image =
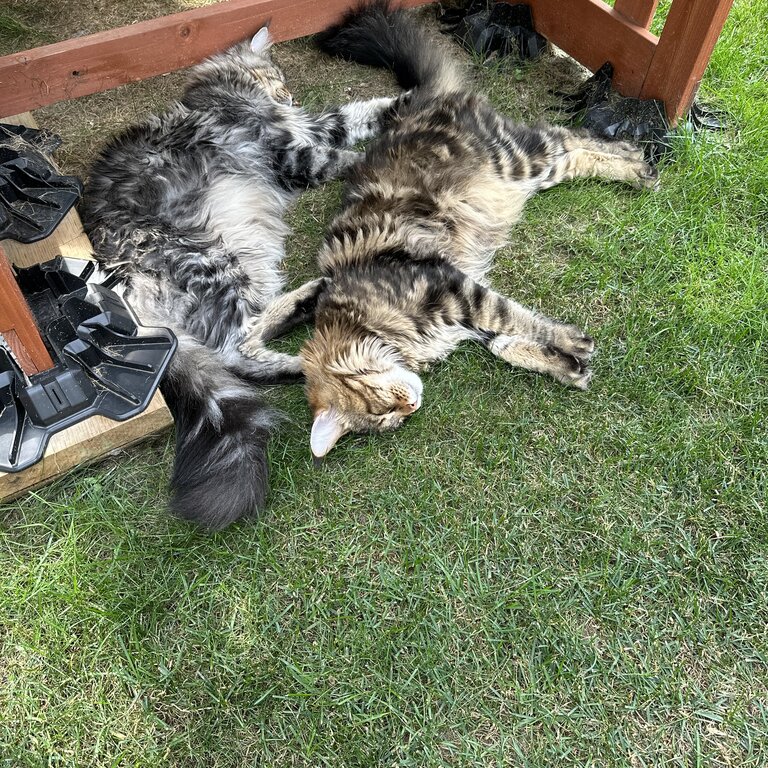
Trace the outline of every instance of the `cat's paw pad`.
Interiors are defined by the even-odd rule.
[[[636,188],[657,189],[659,185],[659,173],[656,167],[645,162],[639,162],[634,165],[634,172],[635,176],[632,182]]]
[[[559,330],[556,339],[557,346],[565,353],[574,357],[582,363],[588,362],[595,350],[595,344],[593,338],[587,335],[576,325],[563,325]]]

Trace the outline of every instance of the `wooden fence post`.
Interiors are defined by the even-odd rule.
[[[668,118],[673,125],[689,110],[695,96],[703,74],[734,0],[674,0],[640,92],[640,97],[660,99],[665,103]]]
[[[0,332],[26,374],[30,375],[53,367],[53,363],[41,337],[32,314],[16,282],[8,260],[0,245]]]
[[[614,9],[616,11],[633,23],[646,29],[649,29],[654,17],[659,0],[615,0]]]

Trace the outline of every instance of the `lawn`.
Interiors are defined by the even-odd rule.
[[[679,132],[655,194],[590,180],[561,186],[534,198],[491,277],[496,288],[555,317],[581,323],[598,341],[594,384],[586,394],[507,366],[470,344],[425,375],[425,404],[398,434],[344,438],[320,470],[313,469],[308,446],[309,414],[300,387],[275,390],[272,396],[289,417],[271,446],[272,492],[264,517],[207,537],[163,513],[174,442],[166,433],[1,508],[0,541],[0,766],[359,767],[385,766],[646,767],[732,766],[761,768],[768,764],[768,434],[768,273],[768,0],[737,0],[702,85],[701,100],[726,111],[729,129],[722,133]],[[172,78],[40,111],[37,119],[60,130],[70,144],[69,170],[115,125],[166,101],[179,79]],[[522,120],[558,119],[548,87],[576,76],[567,60],[472,69],[470,74],[500,108]],[[354,95],[394,91],[391,81],[352,65],[329,63],[300,41],[276,49],[303,103],[318,105]],[[0,11],[0,42],[5,52],[91,28],[65,25],[67,6],[33,1]],[[340,198],[339,185],[305,195],[295,214],[289,266],[294,284],[313,272],[313,255]],[[283,343],[297,349],[302,333]]]

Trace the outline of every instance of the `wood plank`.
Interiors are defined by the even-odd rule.
[[[557,46],[594,72],[608,60],[614,67],[614,86],[622,95],[637,97],[640,92],[655,51],[658,38],[643,27],[628,22],[624,16],[600,0],[569,0],[567,6],[560,0],[527,0],[531,7],[535,29]]]
[[[12,350],[18,362],[28,376],[53,367],[53,362],[44,344],[34,318],[18,286],[5,254],[0,246],[0,319],[0,332]]]
[[[77,467],[100,458],[117,449],[127,447],[151,435],[168,429],[172,422],[167,406],[158,391],[144,412],[124,422],[116,422],[97,415],[52,436],[43,458],[37,463],[19,473],[0,473],[0,503],[17,497],[28,491],[41,486]]]
[[[38,366],[29,354],[21,339],[13,328],[1,329],[0,330],[5,342],[12,352],[21,368],[28,375],[39,372]]]
[[[654,56],[650,64],[640,92],[641,98],[656,98],[664,101],[669,119],[673,124],[689,110],[713,50],[734,0],[673,0]]]
[[[52,437],[40,462],[18,473],[0,473],[0,502],[14,498],[53,479],[82,464],[96,460],[117,449],[125,447],[172,426],[173,418],[159,390],[143,412],[126,421],[118,422],[99,416],[94,416],[56,434]],[[50,237],[32,245],[22,245],[9,240],[3,241],[2,247],[15,263],[25,266],[46,260],[58,254],[75,258],[92,258],[92,248],[74,208]],[[31,115],[21,114],[5,121],[37,128]],[[7,268],[7,261],[0,253],[0,258]]]
[[[353,4],[353,0],[231,0],[224,2],[13,54],[0,58],[0,114],[16,114],[64,100],[99,92],[127,83],[185,68],[253,34],[269,20],[272,38],[277,42],[315,33],[337,20],[343,11]],[[405,0],[402,4],[407,7],[423,4],[429,0]]]
[[[632,23],[648,30],[653,20],[659,1],[659,0],[615,0],[614,9]]]

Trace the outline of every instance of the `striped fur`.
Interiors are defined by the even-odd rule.
[[[520,217],[526,201],[535,193],[572,178],[593,176],[653,188],[658,178],[637,147],[622,143],[606,143],[579,132],[552,126],[519,126],[493,108],[485,98],[462,85],[456,69],[424,31],[401,10],[392,10],[383,1],[352,10],[340,24],[321,35],[321,47],[329,53],[362,63],[390,67],[402,86],[414,89],[401,100],[386,131],[369,145],[364,162],[355,166],[349,177],[346,206],[332,223],[318,260],[325,275],[333,279],[318,301],[315,332],[302,351],[308,399],[314,416],[311,444],[314,455],[323,456],[345,432],[393,430],[421,405],[423,386],[416,373],[431,362],[446,357],[462,340],[473,339],[511,364],[550,375],[564,384],[586,389],[591,375],[588,367],[594,341],[575,326],[548,319],[491,290],[486,278],[495,251],[505,243],[509,229]]]
[[[360,155],[348,147],[377,133],[391,111],[393,100],[384,98],[352,103],[314,115],[294,106],[280,70],[270,60],[268,31],[262,28],[253,39],[209,59],[193,69],[181,101],[159,117],[151,117],[110,140],[92,166],[82,214],[103,271],[120,284],[140,318],[147,324],[169,326],[181,341],[163,387],[176,417],[177,451],[172,480],[171,508],[177,515],[215,530],[263,507],[267,491],[266,440],[278,417],[263,403],[257,385],[297,380],[302,376],[299,358],[267,349],[266,342],[297,323],[311,319],[322,279],[283,296],[284,241],[289,231],[283,217],[299,191],[341,175]]]

